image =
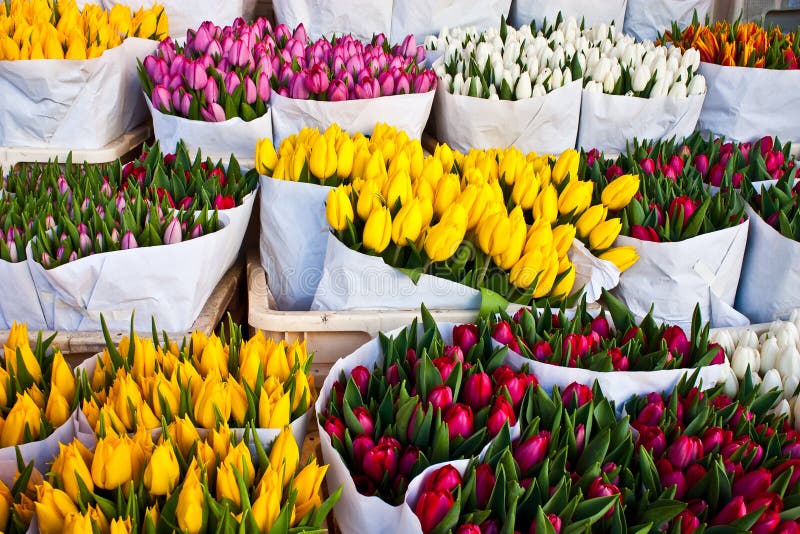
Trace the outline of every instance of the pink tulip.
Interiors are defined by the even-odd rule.
[[[208,77],[203,65],[196,61],[188,60],[183,70],[183,75],[190,88],[194,90],[199,90],[204,89],[207,83]]]
[[[255,104],[256,100],[258,96],[256,86],[252,79],[249,77],[245,77],[244,82],[244,99],[247,104],[251,105]]]
[[[747,510],[743,496],[734,496],[724,507],[711,521],[711,525],[728,525],[743,517],[747,514]]]
[[[268,75],[263,71],[258,75],[258,80],[256,86],[258,98],[263,102],[268,102],[271,94],[271,88]]]
[[[525,441],[517,444],[514,448],[513,455],[523,474],[528,473],[536,466],[542,462],[547,456],[551,436],[549,431],[541,431],[536,435],[532,436]]]
[[[213,76],[208,78],[208,80],[204,89],[204,93],[206,98],[206,101],[210,103],[218,101],[219,97],[219,90],[216,81]]]
[[[163,58],[150,55],[145,58],[143,65],[147,74],[154,84],[161,84],[169,75],[169,69],[167,63]]]
[[[133,249],[138,247],[137,241],[136,241],[135,237],[131,231],[127,231],[122,238],[121,245],[121,249],[124,250]]]
[[[421,524],[423,533],[430,533],[445,517],[454,504],[454,497],[448,492],[436,491],[434,492],[426,492],[422,494],[415,508],[415,513],[419,519]]]
[[[335,436],[343,443],[344,443],[346,429],[344,423],[338,417],[334,416],[329,416],[323,425],[324,430],[332,437]]]
[[[165,230],[163,238],[163,244],[168,245],[179,243],[182,241],[182,234],[180,222],[177,218],[173,218]]]
[[[171,94],[167,88],[157,84],[153,89],[151,99],[153,107],[164,113],[171,113],[173,109],[172,105]]]
[[[453,491],[462,484],[462,477],[458,470],[451,465],[447,465],[439,469],[428,475],[424,482],[422,491],[440,491],[449,492]]]
[[[478,411],[488,405],[491,399],[492,393],[492,384],[489,375],[485,373],[475,373],[467,378],[464,386],[463,395],[464,402],[470,406],[474,411]]]
[[[451,440],[458,436],[467,439],[474,431],[474,423],[472,410],[467,404],[457,403],[448,408],[442,421],[448,426],[449,436]]]
[[[206,122],[223,122],[227,119],[223,108],[219,104],[215,103],[211,103],[205,108],[201,108],[200,111],[201,115]]]

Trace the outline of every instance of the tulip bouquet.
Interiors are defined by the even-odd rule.
[[[116,347],[109,341],[104,352],[85,369],[88,394],[80,404],[87,426],[79,430],[102,435],[102,426],[119,433],[134,432],[139,426],[151,430],[158,428],[162,419],[169,423],[183,418],[202,428],[213,429],[225,424],[240,429],[253,425],[261,429],[279,429],[291,423],[296,427],[301,442],[305,431],[306,415],[315,397],[313,376],[308,373],[311,361],[304,344],[266,339],[260,331],[248,341],[243,341],[240,328],[231,322],[227,337],[207,336],[197,331],[179,347],[165,338],[160,342],[154,327],[154,338],[141,338],[132,333]]]
[[[659,173],[675,182],[693,176],[693,171],[700,173],[705,183],[720,188],[727,177],[734,188],[740,188],[746,175],[751,182],[779,179],[796,166],[791,154],[791,143],[781,143],[779,139],[766,136],[754,143],[725,142],[721,139],[707,140],[698,132],[680,141],[675,139],[656,141],[643,141],[635,140],[629,144],[627,151],[614,160],[604,159],[598,149],[592,149],[586,153],[588,172],[593,174],[595,162],[608,181],[626,172],[640,172],[647,175]]]
[[[798,60],[800,45],[795,32],[784,33],[778,28],[765,28],[758,22],[724,21],[704,25],[696,21],[682,31],[676,27],[662,35],[661,40],[684,50],[693,48],[699,51],[702,61],[700,71],[707,78],[709,104],[701,116],[698,129],[740,141],[754,141],[766,131],[783,139],[795,142],[799,140],[794,126],[798,119],[785,92],[798,84]],[[756,95],[772,95],[771,98],[741,99],[743,93]]]
[[[75,377],[60,351],[50,349],[51,338],[43,340],[40,332],[35,346],[31,348],[26,324],[14,324],[4,345],[4,366],[0,370],[0,427],[0,447],[7,448],[43,440],[69,420],[78,403]],[[0,454],[3,460],[14,459],[15,453],[7,449]],[[72,430],[68,428],[66,432],[58,432],[60,438],[72,438]],[[24,456],[32,456],[28,450]]]
[[[62,0],[56,3],[45,0],[13,0],[0,5],[0,60],[12,61],[17,60],[63,59],[84,60],[99,57],[107,50],[120,46],[126,37],[160,40],[167,36],[168,22],[162,6],[156,5],[148,9],[141,8],[134,13],[127,6],[117,5],[110,11],[106,11],[98,4],[87,4],[80,10],[74,0]]]
[[[35,483],[35,493],[24,508],[15,506],[14,522],[35,517],[35,525],[42,534],[66,532],[142,532],[179,531],[194,534],[202,532],[295,532],[318,531],[338,497],[338,493],[323,501],[319,490],[327,469],[312,458],[306,463],[301,462],[298,447],[289,428],[284,429],[267,450],[258,439],[237,439],[226,425],[208,433],[203,438],[191,422],[180,420],[165,427],[156,441],[148,431],[140,429],[132,436],[116,434],[109,429],[91,451],[78,440],[62,445],[52,464],[47,480]]]
[[[746,378],[738,394],[732,398],[722,393],[719,387],[702,393],[689,382],[679,385],[672,394],[663,396],[656,393],[630,401],[626,409],[638,434],[636,443],[643,483],[651,493],[667,490],[686,505],[671,524],[671,528],[680,528],[680,532],[695,532],[707,528],[728,526],[754,532],[796,532],[800,527],[797,523],[800,511],[797,507],[797,447],[799,434],[788,425],[784,416],[775,414],[773,406],[782,393],[778,389],[760,395],[751,380]]]
[[[760,188],[758,191],[748,183],[742,189],[742,194],[757,215],[761,217],[766,223],[788,239],[795,241],[800,241],[800,219],[797,215],[800,210],[800,185],[796,184],[797,168],[793,170],[790,174],[778,180],[774,185]]]
[[[531,401],[538,378],[524,370],[517,372],[502,364],[505,350],[492,348],[491,338],[481,336],[475,324],[453,327],[451,343],[446,343],[437,325],[423,307],[423,329],[418,332],[417,322],[394,337],[380,336],[382,359],[371,370],[362,365],[354,367],[347,376],[342,372],[333,383],[320,418],[321,429],[329,436],[339,462],[344,462],[359,494],[378,497],[389,504],[401,504],[410,481],[432,463],[477,455],[488,442],[515,425],[520,414]]]

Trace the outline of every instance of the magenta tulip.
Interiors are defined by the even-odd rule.
[[[592,401],[593,397],[593,393],[591,388],[585,385],[574,382],[567,386],[562,395],[562,401],[568,409],[577,409]]]
[[[477,326],[473,324],[467,324],[465,325],[460,325],[453,328],[453,340],[454,344],[460,347],[464,354],[468,354],[471,348],[478,342],[479,334]]]
[[[415,508],[415,513],[419,519],[421,524],[423,533],[431,532],[445,517],[454,504],[454,497],[448,492],[436,491],[438,492],[426,492],[422,494]]]
[[[683,435],[676,439],[670,447],[667,456],[669,460],[676,469],[683,470],[703,456],[703,445],[700,439],[696,437]]]
[[[734,481],[732,489],[733,496],[754,496],[766,492],[772,483],[772,473],[763,467],[754,471],[749,472]]]
[[[433,388],[428,395],[428,401],[433,407],[443,410],[453,404],[453,393],[450,387],[444,385],[440,385]]]
[[[363,458],[362,464],[363,470],[377,485],[386,477],[389,481],[393,479],[397,472],[398,464],[398,450],[390,445],[380,444],[367,451]]]
[[[487,421],[487,429],[490,436],[496,436],[500,431],[506,422],[510,426],[516,425],[516,417],[512,404],[503,396],[498,396],[491,407]]]
[[[487,464],[480,464],[476,469],[476,497],[478,508],[483,509],[487,506],[492,493],[496,484],[496,477],[492,468]]]
[[[368,435],[372,435],[374,430],[374,424],[373,419],[369,411],[365,407],[360,406],[353,409],[353,414],[361,427],[362,427],[364,433]]]
[[[398,465],[399,472],[406,477],[410,477],[419,459],[420,453],[419,449],[412,445],[408,445],[400,458]]]
[[[747,510],[743,496],[734,496],[711,521],[711,525],[728,525],[743,517],[747,514]]]
[[[478,411],[488,405],[492,396],[492,384],[491,379],[487,373],[475,373],[467,378],[464,385],[462,397],[465,403],[471,407],[474,411]]]
[[[696,211],[699,206],[698,202],[693,200],[686,196],[679,196],[672,201],[668,210],[668,213],[671,220],[677,222],[679,216],[682,214],[683,218],[683,228],[687,226],[689,221]]]
[[[338,417],[334,416],[329,416],[323,425],[324,430],[332,437],[335,436],[343,443],[346,429],[344,423]]]
[[[173,108],[172,105],[172,95],[169,89],[160,85],[156,85],[153,89],[151,99],[154,108],[155,108],[163,113],[171,113]]]
[[[375,447],[375,443],[371,436],[364,434],[359,434],[353,441],[353,453],[355,465],[359,466],[363,466],[363,460],[367,453],[369,451]]]
[[[121,249],[125,250],[138,248],[138,244],[135,237],[131,231],[126,231],[122,238],[121,245]]]
[[[429,474],[423,485],[422,491],[436,491],[449,492],[453,491],[462,484],[462,477],[458,470],[451,465],[447,465]]]
[[[513,455],[523,474],[528,473],[546,458],[550,442],[550,432],[546,431],[541,431],[536,435],[532,436],[525,441],[517,444],[514,448]]]
[[[368,389],[371,375],[369,370],[363,366],[357,366],[352,370],[350,375],[358,389],[363,399],[366,399],[368,395]]]
[[[458,436],[466,438],[473,434],[474,430],[474,422],[472,410],[467,404],[457,403],[449,407],[445,413],[443,421],[448,426],[449,436],[451,440]]]

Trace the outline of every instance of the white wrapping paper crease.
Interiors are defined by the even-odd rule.
[[[38,60],[0,61],[0,147],[55,147],[73,149],[100,149],[146,120],[147,114],[136,69],[136,60],[154,52],[157,41],[128,37],[121,45],[107,51],[97,58],[85,60]]]
[[[577,138],[581,103],[582,81],[576,80],[544,96],[518,101],[492,101],[485,99],[451,94],[440,83],[437,88],[434,106],[434,115],[439,142],[446,143],[452,148],[467,153],[471,148],[484,149],[514,146],[525,152],[560,153],[569,148],[574,148]]]
[[[517,27],[535,20],[539,28],[546,17],[549,24],[554,23],[559,12],[563,13],[564,17],[574,16],[579,23],[583,17],[585,21],[585,27],[589,28],[597,24],[616,22],[616,26],[621,29],[625,18],[627,0],[513,0],[509,18],[512,25]]]
[[[414,35],[418,44],[422,43],[424,38],[430,35],[438,35],[442,28],[447,27],[452,28],[457,27],[474,26],[481,30],[498,26],[502,15],[508,17],[511,0],[394,0],[391,27],[391,43],[400,43],[408,35]]]
[[[80,408],[75,411],[73,424],[74,434],[80,441],[91,448],[96,443],[96,436],[86,416]],[[310,409],[290,423],[293,437],[301,449],[307,432],[309,422],[315,417],[313,408]],[[282,429],[262,428],[257,428],[256,433],[261,443],[268,450],[269,445],[281,434]],[[99,355],[95,355],[75,367],[76,373],[86,372],[90,380],[93,375]],[[249,429],[241,428],[230,428],[236,440],[242,440]],[[159,433],[161,428],[153,429],[154,436]],[[202,436],[204,429],[198,428]]]
[[[322,274],[329,231],[325,210],[325,204],[330,187],[279,180],[263,176],[260,179],[261,192],[260,211],[261,226],[260,243],[261,263],[267,275],[270,289],[275,298],[279,309],[286,311],[308,311],[318,287]]]
[[[714,5],[714,0],[628,0],[627,12],[625,17],[624,32],[634,36],[640,41],[650,40],[654,41],[658,35],[671,27],[672,22],[676,21],[681,28],[691,25],[695,10],[700,21],[704,21]]]
[[[55,457],[59,451],[59,443],[69,444],[75,436],[75,412],[73,412],[65,423],[55,429],[51,435],[42,440],[25,444],[18,446],[25,465],[33,461],[36,468],[43,475],[49,471],[48,465]],[[0,478],[10,489],[14,483],[14,476],[17,472],[16,447],[5,447],[0,449]]]
[[[103,314],[110,329],[125,329],[129,327],[131,314],[135,311],[135,328],[149,331],[153,316],[159,329],[171,332],[180,332],[189,330],[222,276],[236,260],[255,199],[255,192],[247,196],[242,206],[220,212],[219,218],[222,228],[216,232],[174,245],[140,248],[93,255],[49,270],[32,260],[29,243],[27,261],[41,302],[48,329],[63,331],[100,331],[100,315]]]
[[[797,88],[800,84],[800,71],[785,71],[739,67],[726,67],[702,62],[699,71],[706,79],[708,91],[698,124],[698,130],[718,136],[724,136],[730,140],[743,142],[756,140],[765,135],[777,136],[783,141],[800,142],[800,130],[797,126],[800,121],[800,108],[797,104]]]
[[[634,139],[654,139],[683,138],[693,134],[699,118],[705,95],[693,95],[684,99],[668,96],[649,98],[607,94],[584,91],[582,95],[578,147],[588,150],[595,148],[603,152],[619,154],[626,151],[627,143]]]
[[[686,331],[690,331],[694,308],[698,303],[704,320],[711,322],[712,327],[741,326],[749,324],[748,320],[733,308],[742,267],[747,240],[749,220],[738,226],[702,235],[681,242],[669,243],[652,243],[621,235],[616,241],[615,246],[634,246],[640,256],[638,262],[621,275],[619,286],[614,292],[638,318],[645,316],[654,304],[654,316],[656,320],[680,326]]]
[[[393,0],[273,0],[272,4],[274,9],[276,23],[284,23],[291,28],[295,28],[298,24],[303,23],[310,37],[314,39],[321,37],[330,37],[335,34],[353,33],[359,40],[370,40],[374,34],[383,33],[388,37],[391,32],[391,24]]]
[[[247,122],[237,117],[221,122],[209,122],[198,120],[192,120],[174,115],[164,114],[154,108],[148,97],[147,104],[153,119],[154,135],[164,149],[171,150],[183,139],[191,153],[201,149],[203,157],[210,157],[215,160],[220,159],[227,163],[232,153],[245,168],[255,159],[255,148],[260,138],[272,138],[272,109],[268,110],[266,114],[252,121]]]
[[[574,291],[581,288],[589,303],[596,302],[602,294],[602,289],[611,290],[619,284],[621,274],[618,268],[611,262],[595,257],[580,240],[574,239],[573,244],[568,253],[570,259],[575,267],[576,275],[574,286]]]
[[[751,223],[743,269],[736,301],[736,309],[745,315],[754,323],[764,323],[780,319],[787,319],[793,310],[800,307],[800,272],[796,267],[800,262],[800,243],[784,236],[764,221],[751,207],[747,206],[747,213]],[[759,190],[774,185],[774,180],[753,185]]]
[[[26,323],[31,331],[48,328],[44,316],[28,265],[25,261],[14,263],[0,260],[0,330],[6,330],[10,329],[14,321],[21,323]]]
[[[273,93],[271,98],[273,134],[276,148],[287,137],[298,132],[305,127],[316,127],[323,131],[336,122],[343,130],[353,134],[358,133],[371,134],[376,124],[384,122],[406,132],[411,139],[420,139],[431,112],[435,94],[433,90],[427,93],[398,95],[369,99],[335,102],[293,99]]]
[[[218,0],[193,0],[189,3],[185,0],[78,0],[79,8],[88,3],[98,3],[108,10],[112,9],[114,5],[125,5],[135,11],[141,8],[151,8],[155,2],[162,5],[167,15],[169,24],[169,35],[175,39],[184,39],[188,29],[196,29],[205,21],[209,20],[220,26],[230,25],[238,17],[243,17],[249,20],[253,18],[256,4],[256,0],[226,0],[222,2]]]

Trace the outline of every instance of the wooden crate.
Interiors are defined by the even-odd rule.
[[[179,340],[193,331],[200,331],[208,335],[215,332],[231,304],[238,296],[244,276],[244,264],[240,260],[225,274],[215,288],[189,332],[185,332],[168,334],[171,339]],[[100,352],[107,346],[102,332],[57,332],[52,346],[60,349],[68,362],[73,366],[79,364],[85,359]],[[111,331],[111,338],[114,343],[119,343],[123,336],[127,336],[130,332],[126,331]],[[29,336],[31,343],[35,343],[39,331],[29,330]],[[0,339],[7,339],[9,331],[0,331]],[[45,331],[42,334],[45,339],[54,333]],[[145,335],[151,335],[148,330]]]

